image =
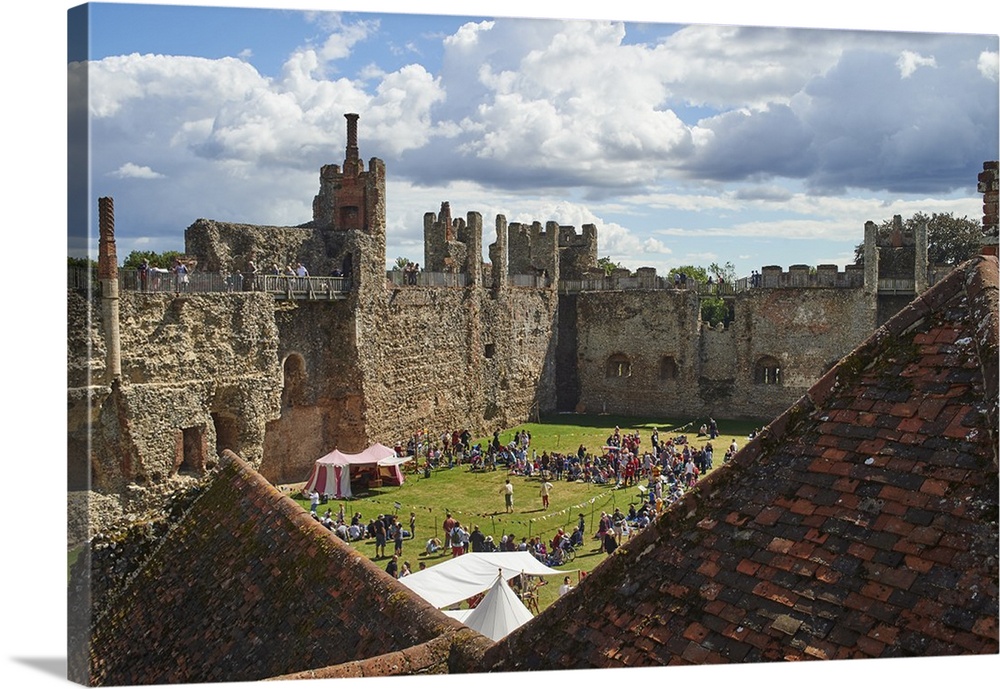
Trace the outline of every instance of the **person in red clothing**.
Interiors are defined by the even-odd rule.
[[[446,518],[443,523],[444,535],[445,535],[444,542],[447,546],[451,546],[451,533],[457,522],[450,513],[446,513]]]
[[[553,486],[547,479],[543,478],[540,490],[540,494],[542,501],[542,505],[543,509],[547,509],[549,506],[549,501],[550,493],[553,487]]]

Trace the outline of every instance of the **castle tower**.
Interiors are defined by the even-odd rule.
[[[384,162],[372,157],[367,173],[359,156],[358,139],[358,114],[349,113],[344,115],[347,121],[347,141],[343,166],[331,165],[322,166],[320,174],[320,190],[313,200],[313,223],[317,228],[327,230],[359,230],[374,236],[381,233],[384,242],[385,194],[385,177]]]
[[[456,241],[456,228],[451,214],[450,203],[446,201],[441,204],[439,215],[429,212],[424,215],[424,268],[429,271],[436,272],[457,272],[463,270],[466,259],[466,250],[464,246]]]
[[[582,234],[577,234],[573,226],[559,226],[559,273],[560,279],[569,279],[578,280],[583,278],[589,269],[596,268],[598,259],[597,240],[597,227],[593,224],[584,224],[582,228]]]
[[[551,221],[547,222],[544,228],[541,223],[536,221],[530,225],[519,223],[509,223],[508,228],[508,268],[511,275],[533,275],[537,277],[545,277],[548,285],[553,286],[558,285],[559,275],[559,241],[560,231],[558,223]]]
[[[459,234],[458,240],[463,243],[466,248],[466,257],[463,269],[466,275],[466,284],[477,287],[482,285],[483,264],[482,255],[482,216],[479,212],[469,211],[464,225],[460,224],[458,228]]]
[[[385,269],[386,232],[385,211],[385,166],[383,161],[374,157],[370,159],[367,172],[359,155],[358,138],[358,114],[347,113],[345,161],[342,168],[337,165],[324,165],[320,172],[320,189],[313,201],[313,227],[321,231],[325,252],[324,260],[345,271],[355,284],[384,285]]]
[[[864,262],[864,283],[866,293],[875,297],[877,314],[876,324],[880,326],[928,287],[928,229],[926,224],[919,225],[911,229],[904,227],[901,216],[895,215],[889,228],[881,230],[870,220],[865,225]]]

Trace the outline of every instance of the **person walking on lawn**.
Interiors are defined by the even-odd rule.
[[[542,484],[540,488],[540,494],[542,501],[542,505],[543,509],[547,509],[549,506],[549,497],[553,486],[548,480],[543,478],[542,480]]]
[[[500,489],[500,493],[504,495],[505,503],[505,513],[513,513],[513,488],[509,476],[506,480],[505,485]]]

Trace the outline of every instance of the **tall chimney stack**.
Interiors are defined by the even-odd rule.
[[[359,118],[358,114],[350,113],[344,115],[347,120],[347,136],[346,157],[345,162],[350,162],[357,161],[359,157],[357,130],[357,126]]]
[[[98,201],[99,218],[98,277],[101,287],[102,318],[107,346],[106,351],[106,382],[111,383],[121,380],[121,355],[119,313],[119,294],[117,258],[114,231],[114,212],[113,199],[109,197],[100,197]]]

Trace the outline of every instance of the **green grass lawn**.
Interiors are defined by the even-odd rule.
[[[377,488],[344,501],[332,501],[320,507],[320,515],[329,507],[335,515],[343,502],[345,516],[360,512],[365,522],[380,514],[397,513],[405,524],[412,511],[416,517],[415,537],[404,544],[403,557],[417,572],[418,562],[424,562],[429,567],[450,557],[450,552],[428,556],[423,553],[427,538],[443,536],[441,525],[448,512],[470,529],[475,525],[498,542],[503,534],[514,534],[518,542],[523,537],[541,536],[547,543],[560,527],[571,532],[581,512],[585,515],[588,540],[573,562],[560,568],[590,571],[604,560],[604,553],[594,552],[599,542],[590,539],[596,529],[602,511],[612,512],[616,507],[627,513],[630,503],[640,504],[641,500],[637,487],[615,489],[611,486],[560,481],[555,483],[548,510],[543,510],[539,490],[540,480],[535,477],[511,476],[514,489],[514,513],[505,513],[503,497],[500,492],[507,474],[502,467],[493,472],[471,472],[467,466],[434,469],[428,479],[421,472],[407,471],[403,486]],[[692,445],[700,448],[708,441],[708,437],[697,437],[698,426],[683,428],[688,421],[596,415],[561,414],[543,418],[540,423],[523,424],[500,433],[500,442],[509,443],[515,432],[526,428],[531,435],[531,449],[574,454],[581,443],[592,453],[598,453],[617,424],[623,434],[638,432],[642,440],[640,451],[651,448],[650,435],[655,426],[662,442],[683,433]],[[716,468],[720,466],[726,449],[734,438],[740,447],[746,445],[748,432],[762,423],[718,420],[721,435],[713,443]],[[542,587],[539,592],[539,606],[542,610],[557,597],[561,578]],[[353,543],[362,554],[375,558],[374,540]],[[309,501],[296,494],[294,498],[308,511]],[[486,444],[492,436],[472,441]],[[573,583],[577,581],[578,573],[572,573]]]
[[[502,467],[492,472],[471,472],[468,465],[434,469],[426,479],[422,471],[407,470],[403,486],[377,488],[343,501],[332,501],[320,507],[321,514],[329,507],[336,515],[342,502],[346,516],[360,511],[365,522],[383,513],[396,512],[406,524],[412,511],[416,517],[415,538],[405,541],[402,555],[415,572],[422,561],[428,568],[451,557],[449,549],[429,556],[423,552],[427,538],[444,536],[441,524],[449,512],[470,530],[475,525],[498,542],[503,534],[514,534],[515,538],[540,536],[547,544],[560,527],[571,533],[581,512],[586,516],[587,539],[573,561],[556,569],[567,570],[575,586],[581,573],[591,571],[607,557],[591,537],[596,531],[601,512],[612,512],[616,507],[627,513],[630,503],[641,504],[641,496],[636,486],[617,489],[609,485],[556,481],[548,509],[542,509],[538,477],[511,476],[514,492],[514,513],[506,514],[501,489],[507,474]],[[696,436],[702,420],[690,421],[598,415],[560,414],[542,418],[541,422],[524,424],[500,432],[501,443],[509,443],[515,432],[526,428],[531,435],[531,448],[538,452],[575,453],[581,443],[592,453],[598,453],[617,425],[623,434],[639,432],[641,439],[640,451],[649,450],[652,428],[657,428],[662,442],[683,433],[692,445],[701,448],[709,439]],[[720,435],[713,443],[716,469],[720,466],[726,449],[734,439],[742,448],[749,432],[763,423],[718,420]],[[557,598],[561,577],[554,577],[539,589],[539,609],[544,609]],[[375,559],[374,540],[353,542],[360,553]],[[294,491],[289,495],[308,511],[310,501]],[[80,548],[69,551],[69,568],[79,555]],[[493,436],[473,440],[486,445]],[[385,558],[376,563],[384,566]]]

